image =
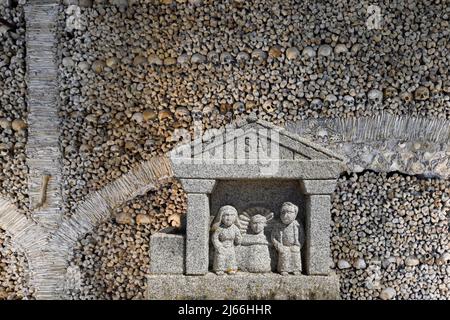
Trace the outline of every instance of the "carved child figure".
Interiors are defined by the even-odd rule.
[[[302,269],[301,262],[301,244],[300,240],[302,231],[300,224],[296,219],[298,212],[298,207],[289,201],[282,204],[280,212],[280,222],[275,226],[272,232],[271,237],[272,242],[278,254],[278,260],[277,269],[282,275],[286,275],[289,273],[300,274]]]
[[[229,274],[235,274],[237,270],[237,262],[236,258],[235,247],[241,243],[242,238],[240,230],[237,225],[238,223],[238,211],[233,207],[228,205],[220,208],[218,215],[218,222],[213,227],[212,241],[215,251],[213,266],[213,270],[219,275],[224,274],[225,271]]]
[[[245,265],[241,267],[246,271],[259,273],[271,271],[271,262],[269,250],[269,243],[264,232],[265,227],[267,226],[267,222],[271,220],[273,216],[272,212],[269,216],[265,216],[258,214],[251,217],[249,223],[251,233],[245,234],[242,243],[243,246],[249,248],[245,251],[246,255],[245,260]]]

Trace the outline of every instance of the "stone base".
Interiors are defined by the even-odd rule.
[[[259,274],[239,273],[235,275],[227,275],[219,276],[209,272],[204,276],[166,275],[152,275],[148,276],[147,299],[152,300],[255,300],[268,299],[285,300],[289,299],[294,300],[325,300],[339,299],[339,281],[337,275],[323,276],[307,276],[303,275],[297,276],[292,275],[286,276],[282,276],[274,273],[264,274]]]

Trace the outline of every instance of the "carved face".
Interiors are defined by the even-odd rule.
[[[297,217],[297,211],[292,207],[283,207],[281,210],[280,216],[281,222],[283,222],[285,224],[291,224]]]
[[[230,210],[227,210],[223,213],[221,222],[225,227],[229,227],[234,224],[235,220],[236,222],[237,215],[234,211]]]
[[[250,222],[250,227],[254,234],[259,234],[263,232],[266,225],[266,218],[263,216],[258,214],[258,215],[253,216]]]

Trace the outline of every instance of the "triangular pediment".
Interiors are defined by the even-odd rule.
[[[189,143],[176,147],[171,153],[171,158],[188,158],[231,159],[242,156],[244,153],[246,158],[251,158],[265,156],[271,159],[287,160],[318,161],[323,160],[342,161],[342,157],[333,152],[282,128],[261,120],[257,120],[237,127],[211,130],[207,131],[199,138]]]

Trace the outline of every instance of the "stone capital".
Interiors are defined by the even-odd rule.
[[[211,194],[216,184],[216,180],[206,179],[180,179],[180,181],[186,193],[194,193]]]
[[[336,180],[300,180],[300,184],[301,188],[303,194],[308,195],[329,195],[333,193],[335,189],[337,182]]]

